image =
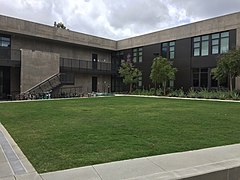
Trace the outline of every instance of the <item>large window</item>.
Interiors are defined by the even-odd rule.
[[[212,46],[212,54],[216,54],[223,53],[227,52],[229,49],[229,32],[223,32],[221,33],[216,33],[211,35],[212,42],[211,40]]]
[[[201,41],[200,37],[195,37],[193,41],[194,41],[194,49],[193,47],[194,51],[194,56],[200,56],[200,41]]]
[[[11,41],[10,37],[0,35],[0,47],[10,47],[11,45]]]
[[[169,59],[172,60],[175,58],[175,42],[170,42],[169,45]]]
[[[207,56],[209,53],[209,37],[207,34],[206,36],[202,36],[201,51],[201,56]]]
[[[210,53],[213,54],[218,54],[227,52],[229,49],[229,32],[223,32],[221,33],[215,33],[210,35],[206,35],[195,37],[193,39],[193,56],[197,57],[198,56],[208,56],[209,54],[209,50],[211,50]]]
[[[138,77],[138,86],[141,87],[142,87],[142,76]]]
[[[139,62],[137,63],[141,63],[143,58],[143,49],[141,48],[134,48],[133,51],[133,62],[135,63]]]
[[[208,68],[194,68],[193,71],[193,87],[203,87],[207,88],[208,86]]]
[[[162,43],[161,54],[161,56],[170,60],[174,60],[175,56],[175,41],[170,42]]]
[[[221,42],[220,53],[226,53],[229,49],[229,32],[224,32],[222,33],[221,34]]]
[[[219,37],[220,37],[219,33],[215,34],[212,34],[211,39],[212,37],[212,54],[219,54]]]
[[[201,36],[193,38],[193,55],[196,56],[207,56],[209,53],[209,35],[203,35],[205,36]]]

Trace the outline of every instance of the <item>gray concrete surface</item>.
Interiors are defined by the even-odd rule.
[[[47,79],[55,74],[59,73],[60,72],[59,65],[60,61],[60,57],[59,54],[54,53],[37,51],[27,50],[21,50],[21,86],[20,88],[21,92],[24,92],[36,85]]]
[[[72,43],[74,44],[87,46],[91,46],[96,48],[107,49],[115,50],[116,48],[116,41],[104,38],[94,36],[76,32],[59,28],[54,28],[56,27],[41,24],[23,20],[11,17],[0,15],[0,29],[1,31],[10,32],[14,34],[21,34],[34,37],[55,40],[62,42]]]
[[[0,122],[0,180],[42,180],[42,179],[28,160],[6,130]]]
[[[48,180],[81,179],[86,180],[90,179],[97,180],[143,180],[150,179],[148,180],[171,179],[187,179],[196,180],[200,179],[209,180],[214,179],[222,180],[220,179],[229,180],[239,180],[240,176],[240,144],[236,144],[234,145],[224,146],[192,151],[164,155],[134,159],[116,162],[102,164],[85,167],[66,170],[57,172],[45,173],[41,175],[44,180]]]
[[[240,38],[239,33],[240,25],[239,21],[240,17],[240,12],[214,18],[185,25],[168,29],[138,36],[117,41],[117,50],[121,50],[130,48],[139,47],[162,42],[165,42],[192,37],[204,34],[209,34],[217,32],[225,31],[233,29],[238,29],[237,46],[240,46]]]

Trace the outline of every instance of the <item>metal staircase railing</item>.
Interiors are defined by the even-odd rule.
[[[61,74],[59,73],[57,73],[41,82],[24,92],[20,94],[20,99],[29,99],[34,98],[31,96],[37,96],[37,95],[51,92],[53,89],[61,85]]]

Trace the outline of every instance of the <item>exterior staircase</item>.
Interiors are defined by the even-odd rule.
[[[31,99],[42,98],[39,96],[43,96],[48,95],[52,92],[52,90],[60,86],[61,85],[66,84],[70,84],[74,83],[73,78],[70,78],[69,80],[69,75],[68,75],[64,73],[57,73],[45,80],[36,85],[24,92],[19,95],[19,99]],[[49,98],[48,96],[47,98]]]

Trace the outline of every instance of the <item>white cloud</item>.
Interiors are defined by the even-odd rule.
[[[200,0],[121,0],[117,1],[109,0],[33,0],[11,0],[11,2],[4,0],[0,0],[0,14],[11,16],[45,24],[53,25],[54,21],[62,22],[71,30],[103,37],[114,39],[120,39],[171,27],[221,15],[228,13],[239,11],[240,4],[240,0],[212,0],[207,2]]]

